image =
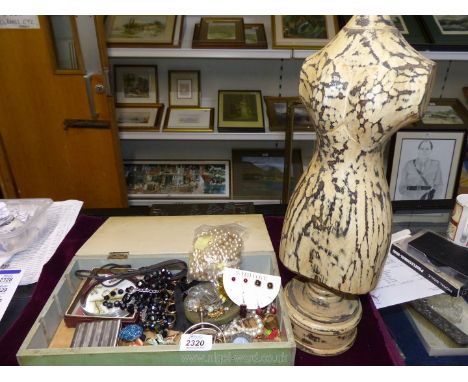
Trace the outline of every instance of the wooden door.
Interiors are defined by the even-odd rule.
[[[0,187],[5,198],[18,198],[49,197],[56,201],[70,199],[82,200],[87,208],[125,207],[127,203],[118,135],[112,106],[113,98],[105,92],[97,93],[91,85],[91,100],[99,117],[92,119],[84,75],[86,70],[64,71],[57,70],[50,24],[46,16],[39,16],[40,29],[0,29],[0,162]],[[78,127],[65,127],[64,120],[83,120]],[[100,73],[92,77],[92,85],[99,83],[105,84],[105,80]],[[101,43],[101,49],[106,45]]]

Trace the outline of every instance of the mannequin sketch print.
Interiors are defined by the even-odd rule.
[[[444,193],[441,167],[439,160],[431,159],[431,155],[434,149],[434,145],[431,140],[421,140],[417,147],[417,157],[406,162],[401,174],[401,179],[398,180],[398,190],[400,194],[404,196],[404,199],[411,200],[429,200],[442,198]]]

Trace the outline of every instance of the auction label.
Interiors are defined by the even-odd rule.
[[[208,351],[212,349],[213,338],[211,335],[201,334],[182,334],[180,342],[180,346],[179,351]]]
[[[0,320],[1,320],[15,292],[18,286],[23,274],[23,270],[0,270]]]

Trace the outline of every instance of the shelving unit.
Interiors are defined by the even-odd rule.
[[[263,96],[297,96],[299,81],[299,74],[304,58],[316,52],[312,50],[272,49],[271,16],[242,16],[245,23],[262,23],[265,27],[268,49],[191,49],[194,26],[199,22],[201,16],[185,16],[184,21],[183,36],[181,48],[108,48],[108,54],[111,64],[127,64],[158,65],[159,101],[168,107],[168,70],[199,70],[201,74],[201,106],[215,108],[215,131],[211,133],[192,133],[162,132],[162,125],[160,131],[136,132],[126,131],[120,132],[123,159],[231,159],[231,149],[236,148],[284,148],[284,132],[269,132],[267,114],[264,106],[265,133],[218,133],[217,128],[218,90],[261,90]],[[439,61],[438,75],[433,93],[433,97],[440,97],[451,86],[458,84],[461,92],[461,84],[456,81],[451,85],[448,72],[463,73],[468,62],[468,52],[430,51],[423,51],[422,54],[431,59]],[[295,132],[293,145],[301,150],[304,167],[311,160],[314,149],[316,134],[312,132]],[[181,203],[189,201],[176,199],[162,200],[151,200],[139,199],[130,201],[130,205],[140,205],[156,203]],[[279,201],[256,200],[255,203],[278,203]],[[448,94],[444,97],[461,97],[456,94]]]

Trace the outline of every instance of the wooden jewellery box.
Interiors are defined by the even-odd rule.
[[[254,342],[246,344],[215,343],[210,351],[193,352],[179,351],[179,345],[102,347],[70,348],[75,329],[65,326],[64,315],[77,293],[83,281],[75,275],[75,270],[98,268],[108,263],[131,264],[134,269],[172,259],[181,259],[188,263],[189,256],[195,229],[202,225],[215,225],[238,223],[247,229],[242,256],[241,269],[275,275],[279,275],[278,267],[274,251],[262,215],[208,215],[200,216],[110,217],[80,249],[64,273],[21,346],[17,354],[19,365],[294,365],[295,345],[291,324],[286,311],[282,288],[277,298],[277,312],[280,323],[280,342]]]

